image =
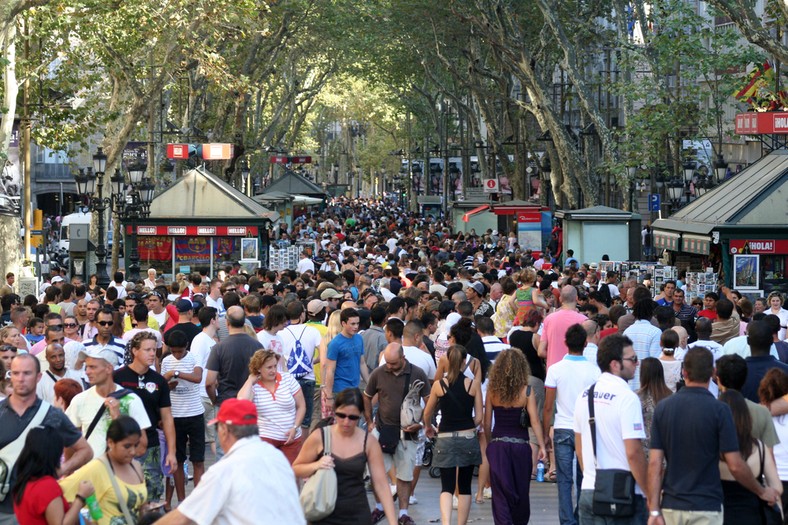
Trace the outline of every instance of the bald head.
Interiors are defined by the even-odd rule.
[[[682,326],[674,326],[670,328],[670,329],[677,333],[679,337],[679,348],[686,348],[688,341],[688,333],[686,329]]]
[[[49,343],[45,349],[45,357],[51,371],[60,375],[65,370],[65,353],[62,345],[57,343]]]
[[[226,317],[228,324],[228,329],[243,329],[245,322],[245,314],[243,308],[240,306],[234,305],[227,309]]]
[[[385,364],[388,370],[397,372],[403,368],[405,364],[404,353],[403,346],[399,343],[390,343],[384,348],[383,353]]]
[[[593,320],[585,320],[582,324],[587,336],[587,341],[595,343],[598,342],[599,334],[599,326],[597,322]]]
[[[560,298],[562,304],[575,304],[577,301],[577,290],[574,286],[570,285],[566,285],[561,289]]]

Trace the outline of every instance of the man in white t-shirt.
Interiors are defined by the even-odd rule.
[[[218,311],[214,307],[205,306],[198,311],[198,318],[202,327],[202,332],[194,337],[189,348],[189,353],[194,357],[196,366],[200,367],[203,371],[207,370],[206,365],[212,348],[217,342],[216,335],[219,323]],[[212,451],[216,453],[216,438],[215,427],[206,424],[215,417],[216,410],[205,388],[206,373],[203,373],[199,386],[199,392],[204,410],[205,432],[205,438],[206,444],[210,444]]]
[[[688,344],[688,350],[697,346],[704,347],[711,351],[715,362],[718,359],[724,355],[723,346],[711,339],[712,329],[712,322],[710,319],[703,317],[699,317],[695,324],[695,328],[697,335],[697,341]]]
[[[435,376],[437,369],[434,361],[431,355],[426,351],[421,349],[419,345],[423,344],[422,338],[423,334],[423,324],[419,321],[409,321],[405,326],[403,331],[402,342],[404,355],[408,362],[422,369],[431,383]],[[380,357],[383,358],[383,352]]]
[[[554,405],[556,408],[552,444],[550,438],[546,439],[548,451],[551,446],[555,449],[556,472],[558,488],[559,517],[561,524],[578,524],[577,509],[579,503],[580,489],[583,479],[582,472],[578,470],[576,478],[573,476],[575,453],[574,415],[575,403],[581,393],[598,379],[601,373],[597,364],[587,360],[583,355],[587,339],[586,329],[580,324],[574,324],[567,329],[565,340],[569,352],[563,358],[548,369],[545,381],[545,403],[543,409],[543,419],[548,427],[552,418]],[[573,485],[575,485],[576,501],[572,497]]]
[[[593,404],[595,421],[596,447],[593,446],[589,416],[589,392],[585,389],[576,401],[574,413],[574,426],[576,446],[579,451],[578,461],[583,473],[579,510],[580,522],[595,522],[596,516],[593,511],[593,498],[597,469],[618,469],[631,472],[635,481],[635,516],[645,516],[646,504],[643,490],[647,485],[647,472],[645,455],[641,441],[646,438],[640,400],[627,384],[635,375],[638,358],[630,339],[625,336],[614,334],[602,339],[599,344],[598,361],[602,374],[593,386]],[[616,523],[614,519],[606,518],[608,523]]]
[[[292,301],[286,308],[290,325],[278,332],[282,345],[283,362],[300,385],[306,402],[306,414],[301,425],[309,429],[311,423],[311,417],[314,403],[315,376],[312,361],[321,341],[321,335],[317,328],[304,323],[305,319],[305,311],[303,305],[300,301]],[[302,352],[297,352],[297,343],[300,344]]]
[[[308,271],[315,272],[315,266],[313,260],[309,256],[309,255],[305,249],[301,254],[301,258],[297,264],[297,268],[296,269],[299,275],[300,275]]]
[[[65,352],[61,343],[50,343],[45,349],[44,353],[48,367],[43,367],[41,380],[37,383],[36,393],[39,398],[51,404],[54,402],[55,395],[54,390],[55,383],[61,379],[72,379],[77,381],[81,388],[83,385],[80,373],[69,369],[66,365]]]
[[[106,450],[106,433],[111,421],[122,415],[127,415],[136,420],[142,430],[149,428],[151,424],[141,399],[136,394],[117,385],[113,379],[113,372],[120,362],[117,354],[110,349],[99,345],[94,345],[79,353],[79,360],[85,360],[85,371],[91,385],[89,389],[75,396],[65,413],[75,426],[81,430],[93,450],[94,458],[104,454]],[[141,456],[147,449],[147,434],[143,431],[135,456]],[[88,432],[99,410],[104,411],[91,432]],[[122,395],[114,393],[126,390]]]

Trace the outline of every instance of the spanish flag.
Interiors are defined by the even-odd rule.
[[[761,87],[766,87],[774,83],[774,71],[770,63],[767,61],[748,75],[748,84],[734,95],[736,99],[746,101],[753,97]]]

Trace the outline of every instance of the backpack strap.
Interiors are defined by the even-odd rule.
[[[96,426],[106,410],[106,406],[102,403],[90,424],[85,434],[85,439],[87,440],[94,430]],[[129,389],[123,388],[123,389],[110,393],[108,397],[114,398],[119,400],[129,394],[133,393],[133,391]]]

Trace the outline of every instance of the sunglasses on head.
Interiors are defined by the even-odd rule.
[[[359,415],[352,415],[339,412],[335,412],[335,416],[338,418],[343,419],[348,419],[352,421],[357,421],[359,420],[361,416]]]
[[[98,324],[101,326],[112,326],[114,323],[114,321],[98,321]]]

